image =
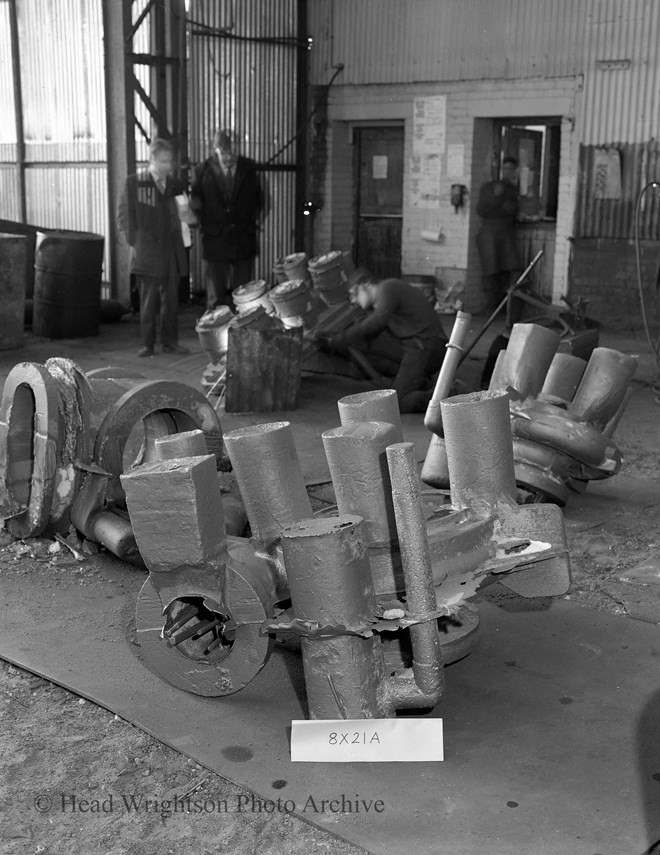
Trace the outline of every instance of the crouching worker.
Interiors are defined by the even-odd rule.
[[[317,339],[320,346],[340,353],[350,347],[360,350],[376,370],[382,374],[394,377],[392,388],[396,390],[401,413],[424,412],[432,396],[431,378],[439,371],[444,357],[447,339],[438,316],[422,293],[412,286],[398,279],[375,280],[367,271],[357,271],[352,280],[349,298],[370,312],[367,317],[335,336]]]

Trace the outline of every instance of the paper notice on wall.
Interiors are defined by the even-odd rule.
[[[388,156],[377,155],[372,157],[372,179],[378,180],[387,179],[388,175]]]
[[[593,165],[593,190],[594,198],[601,199],[622,199],[621,159],[619,150],[613,148],[601,148],[595,150]]]
[[[413,155],[420,155],[444,154],[446,142],[446,96],[423,97],[414,99],[413,118]]]
[[[436,155],[424,155],[420,156],[412,155],[410,163],[410,204],[411,208],[431,209],[439,207],[440,201],[440,178],[441,174],[440,157]]]
[[[450,179],[459,179],[464,177],[464,144],[451,144],[447,146],[447,177]]]

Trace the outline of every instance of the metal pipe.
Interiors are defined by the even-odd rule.
[[[560,342],[560,334],[536,324],[514,324],[501,368],[496,379],[498,386],[494,386],[491,378],[490,389],[506,389],[511,386],[521,398],[536,396],[540,391]]]
[[[326,637],[302,636],[301,645],[310,719],[338,719],[391,717],[394,713],[394,706],[386,690],[384,659],[379,638],[375,635],[365,637],[356,633],[364,632],[375,615],[377,606],[366,547],[363,521],[357,516],[343,515],[335,518],[307,519],[282,531],[282,547],[295,617],[314,626],[337,629],[337,635]]]
[[[427,409],[424,421],[425,427],[433,433],[420,476],[423,482],[437,489],[447,489],[449,485],[449,478],[446,448],[442,434],[441,401],[449,396],[457,368],[461,360],[460,356],[470,327],[471,314],[458,311],[445,355],[432,397]]]
[[[497,512],[499,504],[513,505],[516,501],[516,488],[509,409],[509,398],[505,392],[487,391],[452,397],[442,402],[442,415],[448,459],[452,504],[458,508],[471,508],[479,513],[490,515]]]
[[[290,422],[279,422],[246,427],[231,432],[224,437],[226,448],[234,470],[249,519],[253,537],[265,546],[278,540],[283,529],[298,521],[313,516],[294,442]]]
[[[344,397],[338,400],[338,407],[341,425],[345,426],[351,424],[367,422],[382,422],[392,424],[398,429],[399,435],[397,442],[403,442],[403,433],[397,393],[391,389],[364,392]]]
[[[562,353],[556,353],[550,365],[541,390],[541,394],[558,398],[568,402],[572,401],[587,366],[586,361],[570,354]]]
[[[446,445],[443,437],[433,435],[431,439],[420,475],[422,481],[432,487],[439,489],[449,489],[449,474]]]
[[[459,311],[456,316],[449,341],[446,346],[447,350],[438,376],[433,394],[426,411],[424,422],[426,429],[437,435],[442,429],[441,410],[440,405],[441,401],[449,396],[466,339],[470,328],[471,314]]]
[[[616,413],[625,397],[626,391],[637,367],[637,359],[612,349],[599,347],[594,350],[589,360],[583,377],[572,401],[571,414],[588,422],[599,430],[603,431]]]
[[[389,446],[386,453],[392,485],[392,492],[400,551],[405,582],[407,611],[412,615],[421,616],[433,613],[436,608],[436,598],[425,519],[422,505],[413,443],[400,443]],[[412,668],[415,688],[405,676],[392,678],[387,685],[395,707],[435,706],[441,697],[444,686],[444,673],[442,661],[442,652],[436,619],[429,619],[410,627],[413,656]]]
[[[508,289],[507,293],[488,319],[477,336],[471,343],[469,347],[465,349],[459,361],[459,365],[465,360],[481,338],[492,324],[502,309],[507,305],[517,289],[522,285],[528,275],[544,254],[544,250],[540,250],[531,261],[513,285]]]

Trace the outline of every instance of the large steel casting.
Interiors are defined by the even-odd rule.
[[[588,362],[570,355],[556,352],[560,340],[557,334],[535,324],[516,324],[513,328],[508,348],[500,353],[489,388],[509,391],[516,477],[519,486],[539,501],[549,501],[563,506],[575,492],[583,492],[589,481],[611,477],[619,471],[622,463],[622,454],[612,439],[612,435],[625,409],[631,392],[629,385],[638,364],[635,358],[608,348],[595,348]]]

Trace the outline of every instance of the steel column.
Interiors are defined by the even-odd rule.
[[[132,72],[127,65],[127,56],[132,38],[131,1],[102,0],[105,49],[105,78],[107,141],[107,159],[109,226],[108,244],[112,277],[112,295],[123,303],[130,303],[129,249],[120,236],[116,222],[116,210],[126,176],[134,173],[136,168],[135,153],[135,130],[133,104]]]
[[[16,139],[16,161],[19,184],[20,204],[20,216],[23,223],[27,222],[27,204],[25,175],[26,159],[25,140],[23,114],[23,102],[18,29],[17,8],[17,0],[9,0],[9,13],[14,104]]]

